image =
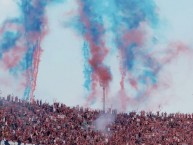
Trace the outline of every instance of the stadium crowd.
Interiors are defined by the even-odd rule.
[[[26,102],[15,97],[8,95],[7,98],[0,98],[0,142],[9,145],[8,141],[19,144],[23,143],[27,144],[50,145],[48,144],[62,145],[66,144],[67,145],[133,145],[137,144],[146,145],[179,145],[193,145],[193,114],[182,114],[178,113],[174,114],[170,114],[157,112],[158,113],[145,112],[143,111],[139,113],[133,112],[127,113],[117,113],[116,110],[108,110],[106,113],[112,114],[116,118],[112,122],[105,125],[103,131],[97,129],[95,121],[101,114],[105,114],[102,111],[86,109],[78,106],[71,108],[63,104],[55,103],[51,105],[38,100],[33,103]]]

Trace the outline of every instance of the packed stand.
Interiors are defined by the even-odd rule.
[[[137,144],[152,145],[156,144],[161,145],[165,144],[172,145],[182,144],[193,145],[193,114],[182,114],[178,113],[174,114],[161,113],[157,112],[156,114],[148,113],[143,111],[139,113],[131,112],[129,114],[123,113],[117,113],[116,110],[106,112],[106,114],[110,114],[115,117],[112,122],[104,125],[102,130],[98,130],[96,123],[97,118],[102,114],[104,115],[104,112],[96,110],[85,109],[81,107],[76,107],[70,108],[63,104],[55,103],[51,105],[38,100],[32,103],[21,100],[16,97],[9,96],[6,98],[0,98],[0,141],[9,141],[27,144],[36,144],[47,145],[51,144],[66,145],[116,145],[132,145]]]

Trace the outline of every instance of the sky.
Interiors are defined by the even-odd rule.
[[[45,7],[45,14],[47,18],[48,32],[41,42],[42,53],[40,59],[36,88],[34,94],[36,99],[41,99],[44,101],[51,103],[54,101],[62,102],[70,106],[74,106],[79,105],[84,106],[90,93],[84,86],[84,61],[82,47],[85,41],[83,36],[73,28],[67,25],[78,12],[78,5],[76,0],[69,0],[56,4],[51,4]],[[192,89],[193,83],[193,62],[191,53],[193,49],[193,12],[191,8],[193,1],[189,0],[184,1],[180,0],[157,0],[155,1],[157,8],[158,14],[161,20],[159,28],[156,31],[155,39],[160,41],[162,45],[156,45],[155,48],[160,51],[167,46],[163,43],[173,42],[177,42],[188,47],[188,53],[182,55],[181,53],[162,69],[161,74],[161,82],[164,82],[164,87],[153,91],[152,96],[137,103],[132,104],[128,103],[127,109],[123,111],[139,110],[154,111],[158,110],[170,112],[180,112],[193,113],[193,93]],[[113,78],[109,86],[107,102],[107,106],[118,109],[122,106],[119,96],[121,74],[120,73],[120,63],[118,60],[120,56],[117,51],[112,49],[112,50],[106,59],[106,63],[110,67]],[[10,94],[18,95],[21,99],[26,88],[22,85],[26,78],[21,75],[14,76],[10,74],[9,70],[3,68],[5,67],[0,60],[0,89],[3,96]],[[19,17],[21,14],[15,0],[0,0],[0,26],[8,19]],[[95,99],[88,105],[93,108],[102,108],[102,89],[99,84]],[[126,89],[126,92],[136,93]]]

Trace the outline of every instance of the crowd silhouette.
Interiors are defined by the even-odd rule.
[[[79,106],[71,108],[63,104],[55,102],[51,105],[47,103],[42,103],[42,101],[37,100],[32,103],[19,99],[8,94],[7,98],[0,98],[0,139],[1,143],[6,144],[10,142],[17,144],[21,144],[54,145],[125,145],[133,145],[137,144],[146,145],[185,145],[193,145],[193,114],[185,114],[177,113],[173,114],[161,113],[160,112],[154,113],[142,111],[139,113],[135,112],[125,113],[119,113],[115,110],[109,110],[106,112],[99,110],[91,110],[87,108],[79,107]],[[103,130],[98,129],[95,122],[101,114],[110,114],[114,116],[114,120],[110,123],[106,124],[102,124]]]

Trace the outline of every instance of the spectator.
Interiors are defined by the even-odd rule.
[[[18,97],[11,99],[7,96],[7,100],[0,98],[0,142],[6,144],[17,142],[19,144],[23,143],[34,144],[71,144],[76,145],[81,144],[101,144],[99,145],[112,144],[158,144],[193,144],[193,131],[192,124],[193,126],[192,114],[170,114],[157,112],[156,114],[150,113],[143,111],[139,114],[136,112],[130,112],[129,114],[123,113],[117,113],[117,110],[108,111],[117,117],[114,122],[104,127],[105,132],[101,132],[97,130],[94,122],[99,116],[101,111],[85,109],[78,107],[70,108],[63,104],[55,103],[52,106],[47,103],[42,103],[42,101],[35,101],[32,104],[25,101],[18,101]]]

